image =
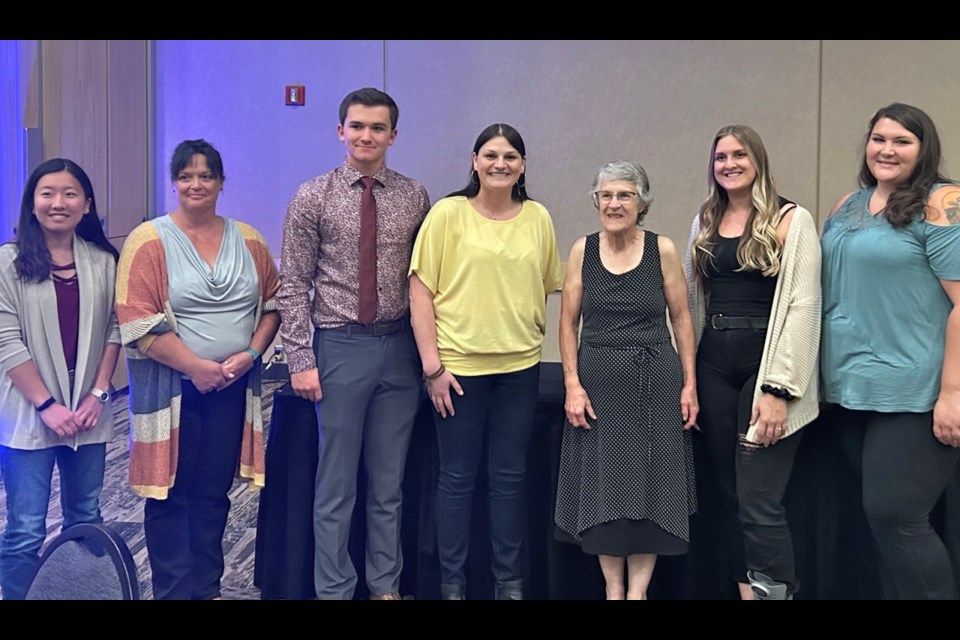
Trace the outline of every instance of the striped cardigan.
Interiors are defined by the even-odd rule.
[[[178,434],[181,404],[181,373],[150,358],[147,353],[155,337],[169,331],[178,332],[177,320],[170,305],[165,251],[155,225],[148,221],[135,228],[124,244],[117,270],[116,299],[121,338],[127,356],[131,415],[129,482],[134,492],[141,497],[164,499],[175,482],[178,456]],[[248,481],[252,490],[262,487],[265,481],[264,442],[261,402],[260,367],[254,366],[247,380],[245,415],[238,476]],[[279,287],[277,269],[264,239],[251,225],[235,221],[256,264],[260,292],[254,326],[258,326],[262,313],[276,310],[275,295]]]
[[[789,436],[816,418],[819,412],[819,368],[818,363],[821,320],[820,244],[816,226],[809,211],[797,205],[784,245],[781,264],[770,314],[770,319],[753,397],[754,409],[762,394],[761,385],[768,384],[788,390],[796,399],[788,403],[787,424],[783,438]],[[685,263],[689,305],[698,344],[706,321],[706,299],[700,278],[694,276],[691,255],[693,242],[699,230],[699,215],[692,222]],[[755,426],[747,431],[747,438],[754,442]]]

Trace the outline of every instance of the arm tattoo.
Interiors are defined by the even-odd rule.
[[[950,190],[944,197],[942,201],[943,208],[948,220],[951,225],[960,225],[960,191],[956,190]]]

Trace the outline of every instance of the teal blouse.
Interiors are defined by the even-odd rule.
[[[960,226],[937,226],[918,218],[899,230],[890,225],[882,214],[871,215],[867,207],[874,188],[863,188],[853,194],[825,223],[821,240],[823,311],[821,367],[824,400],[852,409],[886,412],[924,412],[932,410],[938,397],[946,333],[946,321],[953,307],[939,280],[960,280]]]
[[[253,257],[247,248],[241,231],[232,220],[225,218],[221,245],[212,270],[199,254],[191,241],[166,214],[153,220],[165,249],[170,304],[177,321],[179,336],[187,347],[201,358],[221,362],[231,355],[247,348],[254,331],[254,320],[259,297],[259,282]]]

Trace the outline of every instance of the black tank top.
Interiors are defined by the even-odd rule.
[[[740,270],[740,264],[737,258],[737,249],[741,238],[728,238],[717,236],[714,246],[714,261],[707,271],[707,289],[709,293],[708,315],[722,314],[729,316],[768,316],[772,305],[777,280],[776,276],[767,277],[757,270]]]
[[[729,316],[756,316],[765,317],[770,314],[777,282],[777,275],[766,277],[759,271],[751,269],[742,271],[736,254],[741,237],[727,238],[717,235],[714,246],[714,263],[708,267],[706,275],[706,289],[709,294],[708,315],[722,314]],[[783,212],[785,205],[796,205],[790,201],[781,197],[778,201],[784,216],[792,207]]]

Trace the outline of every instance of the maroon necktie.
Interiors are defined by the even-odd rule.
[[[373,177],[364,177],[360,178],[364,188],[361,197],[361,217],[359,251],[358,319],[361,324],[371,324],[376,320],[377,304],[377,220],[376,203],[373,192],[373,187],[376,182]]]

